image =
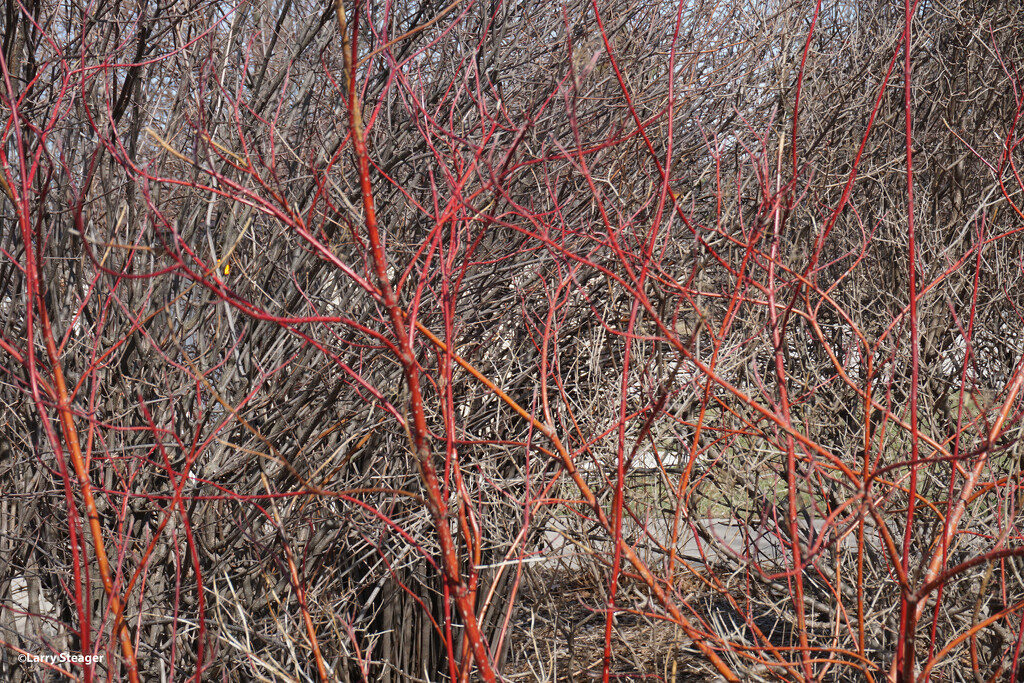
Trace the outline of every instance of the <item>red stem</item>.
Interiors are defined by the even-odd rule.
[[[348,106],[353,146],[357,161],[367,234],[374,270],[384,306],[387,310],[399,352],[399,359],[410,395],[409,408],[412,418],[408,424],[409,434],[427,496],[426,503],[438,537],[441,559],[446,582],[450,588],[481,678],[486,683],[496,682],[496,675],[490,660],[486,643],[478,623],[469,586],[462,580],[457,551],[449,526],[447,506],[441,492],[441,486],[431,452],[418,368],[404,316],[389,278],[387,260],[377,221],[374,198],[370,176],[370,165],[355,78],[355,41],[349,39],[343,0],[336,0],[336,10],[342,40],[349,99]]]

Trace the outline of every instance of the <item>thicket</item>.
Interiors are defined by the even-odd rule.
[[[525,579],[575,572],[593,576],[604,643],[602,661],[589,669],[608,680],[618,671],[617,619],[629,613],[676,631],[710,674],[729,680],[995,681],[1019,677],[1024,611],[1021,479],[1022,296],[1021,61],[1024,18],[1017,3],[993,0],[661,1],[656,0],[387,2],[8,2],[0,19],[0,186],[0,674],[6,679],[493,681],[533,654],[543,616],[518,609]],[[18,654],[103,654],[96,665],[19,663]],[[573,552],[553,561],[552,538]]]

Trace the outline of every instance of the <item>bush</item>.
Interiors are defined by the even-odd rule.
[[[1011,2],[742,2],[451,3],[320,4],[288,0],[274,4],[10,5],[3,24],[2,264],[3,442],[0,446],[0,633],[9,680],[33,680],[47,665],[15,662],[17,653],[75,652],[103,659],[48,666],[65,674],[148,680],[497,680],[549,644],[552,666],[531,676],[556,678],[565,638],[569,668],[611,675],[682,676],[664,653],[634,657],[622,628],[647,618],[664,648],[688,651],[724,680],[993,680],[1018,674],[1024,589],[1020,578],[1021,240],[1019,9]],[[600,629],[584,663],[574,644],[584,621]],[[558,586],[585,586],[588,598],[567,608]]]

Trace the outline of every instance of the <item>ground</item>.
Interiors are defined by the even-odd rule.
[[[606,602],[607,587],[600,578],[587,572],[562,569],[532,568],[525,576],[504,674],[509,681],[575,682],[601,680],[605,634],[605,617],[601,609]],[[612,643],[613,655],[611,670],[613,680],[641,680],[680,683],[709,683],[717,678],[678,626],[643,613],[647,603],[645,588],[625,579],[620,586],[616,601],[619,606],[633,612],[619,612],[613,622]],[[690,576],[686,589],[699,590],[700,581]]]

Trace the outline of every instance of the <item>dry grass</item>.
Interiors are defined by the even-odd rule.
[[[508,658],[503,672],[507,680],[520,681],[570,682],[599,680],[602,676],[606,618],[607,584],[592,572],[533,567],[528,573],[514,626]],[[696,683],[717,679],[678,626],[654,618],[647,613],[651,608],[642,586],[623,579],[616,598],[617,612],[613,620],[611,677],[616,680],[642,680]],[[684,593],[699,595],[701,583],[696,577],[684,577],[678,586]]]

